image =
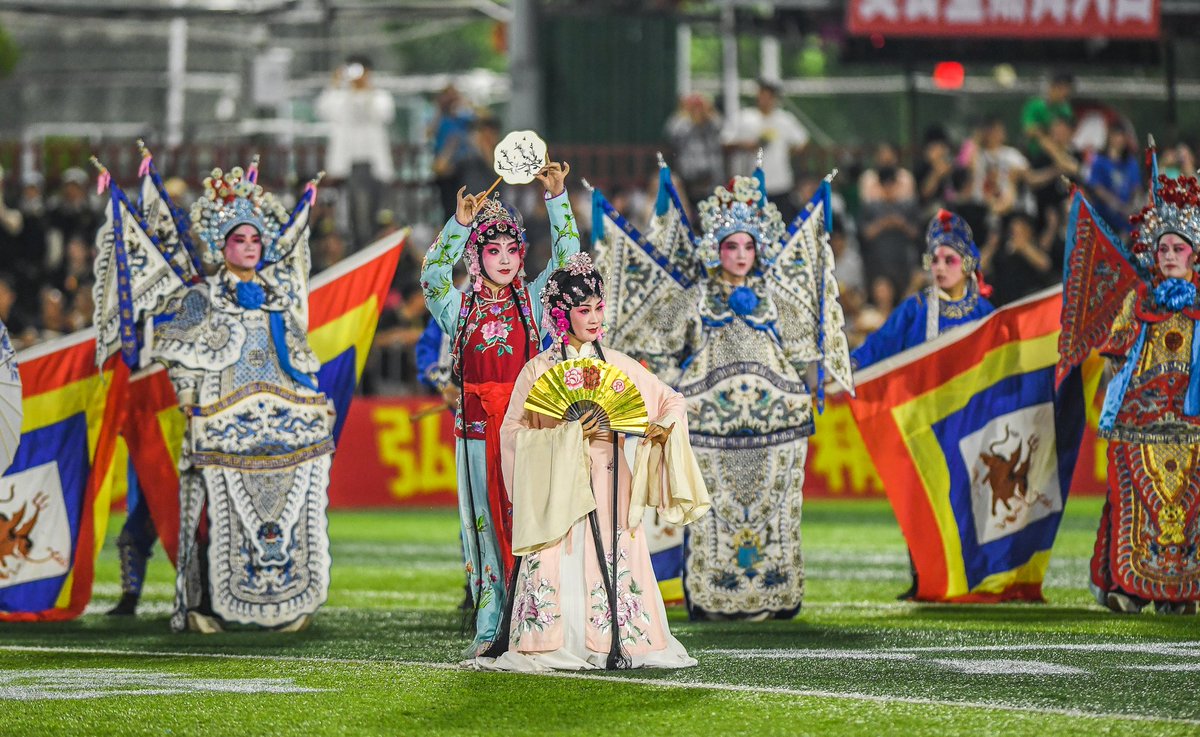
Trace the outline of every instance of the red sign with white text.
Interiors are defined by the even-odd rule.
[[[1156,39],[1160,34],[1160,0],[850,0],[847,11],[847,27],[852,34],[921,37],[952,37],[975,36],[1039,39],[1083,39],[1095,37],[1130,39]]]

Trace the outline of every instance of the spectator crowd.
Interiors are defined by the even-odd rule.
[[[860,344],[906,296],[929,284],[922,266],[925,225],[941,207],[957,212],[969,222],[981,252],[983,274],[994,290],[991,302],[1000,307],[1061,281],[1071,185],[1080,187],[1114,235],[1129,238],[1129,218],[1145,201],[1145,177],[1140,147],[1128,122],[1110,107],[1073,102],[1073,78],[1058,73],[1049,80],[1044,93],[1027,101],[1021,111],[1020,130],[1012,131],[1003,118],[992,116],[973,122],[967,135],[955,140],[946,125],[927,128],[909,170],[902,151],[893,142],[880,142],[862,158],[850,160],[833,184],[835,216],[831,242],[853,347]],[[825,172],[794,173],[793,164],[803,161],[809,135],[792,114],[779,108],[777,85],[762,81],[754,107],[739,111],[737,120],[722,122],[709,100],[695,94],[682,99],[678,110],[666,123],[664,134],[672,149],[681,191],[694,203],[730,174],[749,171],[753,164],[744,157],[747,152],[762,147],[768,195],[789,218],[811,197]],[[1178,143],[1160,152],[1161,169],[1168,177],[1196,170],[1191,148]],[[653,192],[620,195],[640,202],[633,207],[648,208]],[[715,169],[723,160],[729,167]]]
[[[928,283],[922,267],[924,226],[940,207],[956,211],[970,223],[982,254],[982,267],[998,307],[1060,281],[1071,182],[1081,187],[1113,232],[1128,238],[1128,218],[1143,202],[1145,181],[1139,145],[1125,120],[1107,108],[1073,103],[1071,76],[1060,74],[1022,108],[1020,130],[1013,130],[998,116],[976,120],[965,137],[953,138],[949,126],[926,129],[918,151],[905,152],[893,142],[881,142],[846,164],[834,182],[834,228],[830,237],[853,346],[861,343],[904,297]],[[387,127],[395,114],[388,95],[371,87],[369,61],[358,56],[339,69],[316,107],[331,126],[328,167],[332,180],[315,208],[312,240],[314,273],[327,268],[362,246],[407,224],[417,227],[404,252],[381,322],[365,384],[368,391],[416,391],[418,386],[412,350],[427,321],[418,281],[424,247],[441,222],[399,223],[383,194],[394,173],[388,151]],[[53,192],[46,192],[40,175],[26,173],[18,189],[0,186],[9,198],[0,198],[0,315],[18,349],[88,326],[91,322],[94,242],[106,199],[89,194],[89,176],[80,168],[63,171]],[[663,142],[686,207],[690,209],[733,173],[749,172],[761,148],[768,194],[788,220],[797,215],[826,172],[804,169],[810,132],[782,102],[778,85],[764,80],[752,105],[724,121],[709,97],[686,95],[663,128]],[[490,110],[474,107],[451,85],[433,99],[435,115],[428,128],[430,162],[428,185],[446,216],[452,212],[459,187],[478,193],[492,184],[492,156],[502,128]],[[550,254],[549,227],[543,207],[529,187],[503,191],[503,198],[522,212],[530,243],[528,261],[537,269]],[[640,187],[615,187],[605,194],[634,224],[648,221],[656,193],[657,175]],[[1195,171],[1194,157],[1184,144],[1159,151],[1163,174]],[[590,227],[591,204],[581,186],[573,186],[574,209],[583,232]],[[180,204],[191,201],[185,181],[172,179],[167,186]]]

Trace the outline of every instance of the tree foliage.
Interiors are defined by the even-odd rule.
[[[418,74],[460,71],[482,68],[497,72],[506,71],[507,59],[504,48],[506,28],[495,21],[483,19],[450,28],[442,33],[403,42],[397,46],[397,54],[401,63],[401,72],[408,74]]]
[[[16,42],[8,32],[0,24],[0,77],[4,77],[9,75],[15,67],[20,55],[19,48]]]

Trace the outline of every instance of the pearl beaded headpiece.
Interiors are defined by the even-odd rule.
[[[260,234],[264,256],[273,248],[289,218],[287,212],[274,196],[266,192],[256,182],[257,167],[253,165],[248,173],[238,166],[225,173],[217,167],[203,182],[204,192],[191,208],[190,216],[200,240],[208,247],[204,257],[207,261],[215,263],[221,260],[226,237],[238,226],[246,224],[254,226]]]
[[[719,248],[722,241],[733,233],[744,232],[754,238],[759,255],[763,256],[764,250],[776,244],[783,238],[786,228],[781,215],[774,203],[769,203],[756,178],[737,176],[726,186],[718,187],[713,195],[701,202],[698,207],[701,235],[698,244],[698,254],[706,267],[713,268],[719,266]]]

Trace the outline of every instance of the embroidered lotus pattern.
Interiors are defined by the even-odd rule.
[[[558,608],[555,598],[557,591],[546,578],[540,575],[540,554],[534,553],[525,558],[526,571],[518,593],[513,616],[513,642],[518,645],[522,635],[532,631],[542,632],[562,616],[553,610]]]
[[[643,600],[644,592],[637,582],[627,564],[628,552],[626,548],[619,548],[617,568],[617,623],[620,633],[620,640],[623,645],[635,645],[641,642],[652,645],[648,630],[652,622]],[[589,620],[590,625],[603,633],[609,633],[612,625],[611,611],[607,592],[601,580],[593,586],[590,593],[592,615]],[[611,554],[606,554],[606,564],[611,572],[612,559]]]

